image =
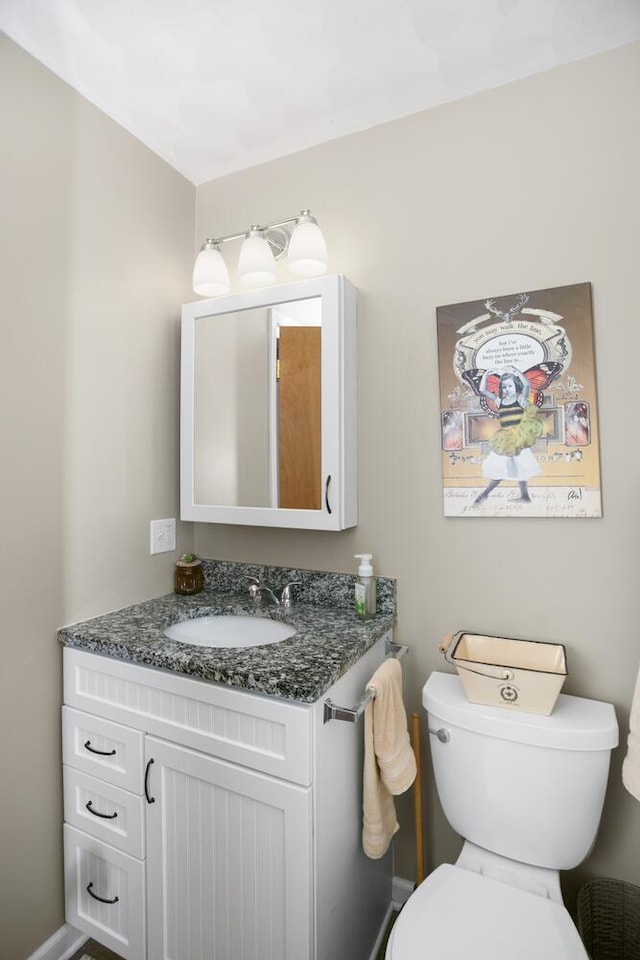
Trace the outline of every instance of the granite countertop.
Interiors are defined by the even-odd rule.
[[[396,616],[386,603],[371,621],[359,622],[353,609],[345,606],[332,607],[325,603],[296,602],[284,616],[275,614],[275,607],[260,605],[243,594],[213,588],[209,579],[206,589],[195,596],[179,596],[174,593],[62,628],[58,635],[62,645],[233,687],[304,703],[315,702],[379,639],[392,628]],[[244,648],[200,647],[168,639],[163,632],[166,627],[179,621],[212,614],[271,616],[295,627],[296,635],[273,644]],[[288,577],[301,576],[301,571],[287,571]]]

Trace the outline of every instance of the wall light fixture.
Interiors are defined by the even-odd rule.
[[[327,251],[322,233],[315,219],[308,210],[302,210],[298,216],[263,225],[253,225],[245,232],[205,240],[195,262],[193,274],[193,289],[199,296],[212,297],[228,294],[231,286],[228,269],[218,247],[224,243],[244,239],[239,255],[238,272],[241,283],[248,287],[260,287],[275,283],[277,278],[276,261],[287,257],[288,268],[294,275],[306,277],[320,276],[327,271]],[[286,227],[295,224],[291,233]]]

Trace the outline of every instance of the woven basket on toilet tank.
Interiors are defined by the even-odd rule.
[[[563,644],[487,636],[460,631],[454,635],[449,633],[439,647],[447,662],[456,667],[466,696],[471,702],[492,706],[500,706],[531,713],[549,715],[552,711],[567,675],[566,651]]]

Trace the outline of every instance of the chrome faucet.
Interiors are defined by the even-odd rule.
[[[301,581],[291,581],[287,583],[282,590],[280,600],[276,595],[272,589],[267,585],[260,582],[260,580],[254,577],[248,576],[246,579],[250,581],[249,590],[250,597],[255,600],[259,600],[262,592],[266,593],[271,599],[276,607],[286,610],[291,609],[293,601],[291,593],[291,587],[295,585],[299,585]]]
[[[250,582],[249,589],[249,593],[251,598],[256,600],[260,599],[260,595],[262,592],[266,592],[272,600],[276,607],[280,607],[280,601],[275,594],[272,589],[265,584],[261,583],[257,578],[248,576],[247,578]]]

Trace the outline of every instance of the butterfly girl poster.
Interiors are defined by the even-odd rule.
[[[437,320],[440,385],[440,418],[444,516],[511,517],[598,517],[602,516],[592,312],[590,283],[584,283],[438,307]]]

